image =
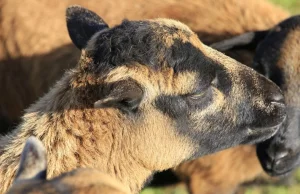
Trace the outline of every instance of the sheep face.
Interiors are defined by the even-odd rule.
[[[27,138],[27,140],[24,148],[21,155],[21,159],[18,171],[14,182],[7,194],[16,194],[20,193],[24,194],[29,193],[33,194],[50,193],[57,193],[55,194],[63,193],[67,194],[78,193],[97,194],[96,193],[124,194],[129,193],[123,185],[118,181],[114,179],[106,174],[94,169],[77,169],[70,172],[65,173],[58,177],[46,181],[46,172],[47,168],[46,151],[41,141],[34,137]]]
[[[110,29],[99,16],[92,12],[77,6],[73,6],[67,9],[67,25],[70,36],[75,45],[83,51],[77,70],[73,75],[71,84],[76,94],[76,101],[84,107],[94,108],[98,111],[109,111],[126,121],[127,128],[123,133],[123,143],[138,156],[142,164],[156,170],[164,169],[178,164],[184,159],[194,158],[239,144],[246,143],[253,143],[264,140],[275,134],[279,126],[285,117],[285,108],[280,90],[277,86],[251,69],[202,44],[195,34],[185,25],[176,21],[165,19],[161,19],[138,21],[125,21],[121,24]]]
[[[300,47],[300,16],[294,16],[282,22],[273,28],[265,31],[251,32],[226,40],[211,45],[218,50],[225,51],[237,49],[251,49],[256,48],[255,54],[252,65],[254,69],[261,73],[276,83],[282,90],[285,97],[285,101],[288,106],[286,123],[282,125],[278,133],[271,139],[258,145],[257,150],[260,161],[265,171],[271,175],[280,175],[288,173],[294,169],[300,162],[300,146],[299,142],[300,134],[300,125],[299,121],[300,117],[300,100],[299,96],[300,82],[299,76],[300,70],[300,57],[299,53]]]

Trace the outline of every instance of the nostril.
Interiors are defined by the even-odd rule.
[[[274,102],[277,103],[284,103],[284,96],[280,93],[274,93],[276,94],[272,94],[270,97],[270,101],[274,103]]]
[[[282,150],[280,151],[276,153],[275,152],[274,160],[277,161],[285,157],[289,154],[289,151],[287,150]]]

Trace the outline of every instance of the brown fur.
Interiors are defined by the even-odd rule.
[[[212,194],[230,194],[234,193],[239,185],[245,182],[252,181],[260,175],[263,171],[257,158],[255,146],[244,145],[233,148],[228,149],[217,153],[184,163],[175,168],[175,171],[179,178],[184,181],[187,185],[190,193],[197,194],[195,193]]]
[[[121,22],[125,18],[132,19],[144,19],[162,17],[176,19],[190,26],[192,30],[200,33],[200,39],[207,40],[201,35],[218,36],[222,39],[227,36],[239,34],[243,32],[269,28],[288,16],[286,12],[279,8],[265,1],[256,0],[247,2],[236,0],[223,1],[219,0],[212,3],[210,0],[192,1],[193,0],[177,1],[173,0],[161,1],[156,0],[152,1],[127,1],[115,0],[110,2],[74,0],[62,1],[48,1],[44,0],[40,1],[31,0],[26,3],[20,0],[1,0],[1,36],[5,41],[2,46],[6,52],[0,52],[2,54],[7,52],[6,56],[14,57],[19,56],[30,56],[34,54],[43,54],[48,52],[57,47],[70,42],[65,26],[65,21],[61,19],[64,15],[66,7],[72,4],[79,4],[85,7],[90,8],[101,15],[110,25],[115,25]],[[116,12],[115,6],[119,7]],[[62,33],[54,33],[58,31]],[[6,57],[2,56],[0,58]]]
[[[187,118],[192,127],[179,127],[175,119],[159,110],[155,105],[155,99],[162,95],[194,97],[193,92],[199,82],[199,77],[205,76],[196,71],[187,70],[176,72],[167,63],[171,58],[162,63],[158,63],[157,69],[135,62],[126,65],[122,64],[106,71],[98,71],[92,52],[99,53],[104,51],[97,49],[95,38],[104,34],[96,34],[83,51],[77,66],[65,74],[57,84],[43,97],[28,109],[23,117],[23,121],[11,134],[0,138],[0,193],[5,192],[11,183],[16,171],[24,140],[33,135],[40,139],[46,147],[48,158],[48,168],[47,173],[50,178],[78,167],[89,167],[98,169],[119,180],[134,193],[138,192],[154,172],[173,167],[184,161],[242,143],[263,140],[268,138],[276,132],[276,128],[263,125],[259,130],[252,130],[252,125],[248,124],[250,128],[239,127],[243,123],[249,123],[249,117],[239,117],[240,112],[235,107],[243,103],[243,107],[249,107],[264,113],[267,119],[272,118],[276,115],[278,119],[269,126],[279,125],[284,116],[282,106],[278,107],[269,102],[269,93],[261,92],[267,88],[280,95],[279,88],[274,84],[259,74],[201,43],[195,34],[182,24],[168,20],[160,19],[144,21],[145,28],[155,35],[150,39],[156,44],[166,45],[169,50],[170,38],[182,39],[180,45],[187,41],[196,49],[193,54],[201,57],[204,61],[198,64],[200,68],[207,62],[212,62],[229,74],[231,91],[225,99],[225,93],[221,92],[216,88],[211,87],[213,99],[207,108],[190,110]],[[139,114],[126,114],[120,109],[113,106],[94,108],[94,102],[103,103],[113,97],[106,93],[114,91],[110,84],[118,84],[129,79],[133,80],[143,88],[144,95],[139,105]],[[222,114],[222,119],[212,123],[210,116],[218,113]],[[215,142],[206,149],[202,146],[201,141],[208,141]],[[178,33],[168,34],[171,24]],[[157,49],[153,55],[163,54],[167,51]],[[144,26],[137,25],[136,30],[145,30]],[[249,76],[250,80],[242,80],[245,73]],[[249,98],[248,91],[253,92],[253,98]],[[189,66],[183,62],[182,67]],[[125,22],[119,26],[130,24]],[[104,31],[112,33],[117,31]],[[122,56],[118,53],[115,57]]]
[[[164,17],[176,19],[187,24],[194,31],[196,31],[202,41],[206,43],[210,43],[248,31],[265,29],[272,26],[288,16],[286,12],[279,8],[267,2],[260,0],[245,1],[235,0],[219,0],[215,1],[205,0],[200,0],[196,1],[192,0],[178,1],[173,0],[161,1],[157,0],[147,1],[125,1],[119,0],[109,1],[100,1],[92,0],[88,1],[80,0],[70,0],[62,1],[56,0],[50,1],[42,0],[38,1],[34,0],[30,0],[25,2],[20,0],[1,0],[0,5],[0,56],[1,88],[7,95],[0,95],[0,114],[11,123],[17,123],[24,110],[41,95],[46,92],[49,88],[62,74],[63,70],[70,67],[71,55],[78,56],[78,50],[72,45],[68,45],[69,48],[59,52],[54,56],[46,56],[47,60],[35,58],[34,56],[41,56],[62,46],[70,43],[63,18],[65,9],[69,4],[79,4],[88,8],[91,8],[100,14],[109,24],[114,25],[118,23],[125,18],[132,19],[138,19]],[[3,134],[6,130],[0,128]],[[28,61],[23,59],[28,57]],[[47,64],[51,65],[49,68]]]
[[[283,84],[282,89],[285,93],[285,99],[287,104],[294,107],[300,107],[300,99],[298,95],[295,95],[295,91],[299,91],[300,85],[300,55],[298,51],[299,51],[300,47],[300,29],[298,26],[297,28],[292,30],[292,32],[290,32],[283,45],[280,52],[281,54],[279,58],[279,60],[276,65],[280,68],[280,70],[284,72],[283,74],[286,76],[284,86]]]
[[[34,137],[30,137],[27,141],[21,155],[20,164],[18,170],[17,175],[12,186],[6,194],[23,194],[28,193],[34,194],[51,193],[60,194],[58,193],[77,194],[83,193],[92,194],[100,193],[107,194],[105,193],[118,194],[129,194],[129,190],[123,185],[118,180],[114,179],[106,174],[94,169],[77,169],[67,173],[65,173],[58,177],[54,178],[50,180],[46,180],[47,158],[45,149],[42,143],[38,139]]]
[[[61,175],[52,179],[48,180],[30,180],[27,182],[25,181],[21,183],[14,183],[13,187],[6,194],[129,194],[130,192],[117,180],[111,177],[106,174],[94,169],[77,169],[70,172]]]
[[[29,56],[46,53],[59,46],[70,41],[65,32],[59,34],[54,32],[61,31],[65,31],[64,22],[62,19],[66,5],[76,3],[90,7],[101,14],[105,19],[111,23],[117,23],[125,17],[139,19],[144,18],[158,17],[156,16],[175,18],[188,24],[193,30],[197,31],[201,39],[205,42],[210,43],[248,31],[265,29],[277,23],[289,15],[280,9],[263,1],[243,1],[233,0],[229,2],[222,0],[215,2],[211,5],[212,1],[182,1],[184,2],[166,1],[148,2],[143,1],[131,3],[120,1],[116,1],[109,3],[107,1],[99,3],[102,6],[94,6],[95,2],[71,1],[48,2],[44,1],[27,2],[26,4],[22,1],[8,1],[2,1],[2,27],[0,37],[4,37],[2,44],[5,51],[0,53],[7,53],[4,57],[15,58],[19,56]],[[42,72],[52,72],[41,68],[43,63],[29,61],[23,65],[32,79],[29,89],[24,88],[16,89],[17,94],[23,94],[27,97],[28,101],[17,99],[22,95],[7,95],[3,97],[8,99],[0,100],[9,103],[2,103],[9,106],[2,108],[10,118],[15,119],[19,117],[23,109],[44,92],[45,92],[51,83],[60,76],[61,72],[57,74],[51,79],[47,75],[40,76]],[[223,159],[223,151],[219,155],[222,160],[215,156],[216,160],[211,162],[217,170],[224,163],[230,164],[231,160]],[[70,64],[61,59],[54,60],[56,65],[50,69],[63,69]],[[244,63],[249,62],[244,57],[240,58],[240,54],[247,55],[250,59],[252,54],[242,51],[239,53],[232,53],[231,56],[238,59]],[[202,167],[203,174],[207,175],[207,179],[212,179],[216,176],[216,180],[221,180],[221,176],[207,173]],[[256,162],[247,169],[252,169],[251,172],[263,172]],[[13,109],[11,102],[18,102],[19,100],[22,104]],[[232,183],[224,182],[224,184],[233,185],[238,179],[239,175]],[[78,51],[72,46],[70,46],[70,53]],[[227,168],[230,173],[232,173],[232,168],[237,168],[233,163],[231,168]],[[27,81],[25,76],[24,79],[19,82],[26,85]],[[31,64],[37,64],[32,68],[25,68]],[[228,175],[225,175],[223,181],[228,180]],[[117,14],[115,11],[115,4],[118,5]],[[37,87],[36,83],[41,83],[42,87]],[[200,179],[203,185],[205,183],[205,179]],[[48,59],[50,65],[55,64]],[[207,183],[207,187],[211,187],[211,184]],[[42,84],[45,80],[48,83]],[[248,180],[252,179],[252,174]],[[48,7],[45,13],[45,7]],[[243,159],[243,153],[240,158]],[[208,172],[212,171],[208,168]],[[47,22],[48,26],[44,25]]]
[[[37,98],[47,91],[63,73],[65,69],[71,67],[79,57],[80,52],[71,45],[63,45],[49,53],[40,55],[36,55],[29,57],[22,57],[22,56],[12,59],[7,59],[0,61],[0,69],[1,75],[0,77],[1,89],[6,92],[0,96],[1,103],[0,106],[0,116],[5,116],[9,123],[15,125],[20,122],[20,115],[24,113],[24,109],[38,99]],[[2,133],[12,129],[11,125],[9,129],[2,127],[0,131]]]

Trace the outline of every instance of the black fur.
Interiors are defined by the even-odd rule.
[[[284,87],[286,79],[289,75],[284,75],[283,71],[279,67],[279,62],[281,56],[283,44],[286,44],[286,39],[289,34],[300,27],[300,15],[289,18],[280,23],[272,29],[265,31],[253,32],[214,44],[212,46],[223,51],[230,49],[256,49],[252,67],[257,71],[269,78],[284,90],[287,91]],[[291,107],[288,109],[286,122],[281,127],[278,133],[272,138],[258,145],[257,148],[258,157],[265,171],[272,176],[280,175],[288,173],[293,170],[296,166],[300,164],[300,145],[299,141],[300,137],[300,126],[299,122],[300,118],[300,108]],[[261,36],[257,36],[258,38],[251,39],[249,36],[256,37],[252,35],[257,33],[261,33]],[[249,39],[247,44],[245,44],[245,37]],[[282,66],[287,66],[293,64],[280,64]],[[266,90],[262,92],[270,93],[271,91]],[[294,91],[296,96],[299,91]],[[298,65],[297,61],[295,64]]]
[[[300,137],[300,126],[299,122],[300,118],[300,112],[299,108],[293,108],[293,107],[288,110],[288,115],[286,124],[275,137],[266,142],[259,144],[257,151],[260,161],[265,171],[272,176],[285,174],[291,171],[300,164],[300,145],[299,141]],[[265,75],[281,87],[285,84],[286,76],[289,77],[289,75],[284,75],[282,70],[278,66],[279,60],[281,56],[282,48],[283,44],[286,44],[286,39],[290,33],[300,27],[300,16],[299,15],[290,18],[282,22],[277,26],[271,30],[269,34],[258,47],[254,60],[254,68],[258,69],[260,68]],[[280,64],[284,66],[293,65],[291,64]],[[297,96],[299,91],[294,91]],[[297,62],[294,64],[299,65]],[[293,81],[292,79],[288,81]]]
[[[85,47],[88,41],[95,33],[104,29],[108,28],[108,25],[95,13],[89,10],[83,8],[79,6],[71,6],[66,9],[67,22],[67,26],[70,37],[77,48],[82,49]]]
[[[278,134],[273,137],[265,142],[261,143],[257,146],[257,153],[263,168],[269,175],[276,176],[288,173],[294,170],[300,163],[300,140],[299,142],[300,134],[300,109],[294,108],[289,108],[287,112],[288,112],[287,122],[282,127]]]
[[[146,186],[149,187],[160,187],[168,185],[168,186],[172,184],[176,184],[180,182],[180,180],[174,172],[170,169],[154,174],[152,181]]]
[[[178,96],[174,96],[162,95],[158,97],[155,102],[156,107],[164,113],[175,119],[181,119],[179,120],[186,118],[188,111],[188,105],[186,99],[183,98],[185,97]]]
[[[256,48],[259,43],[263,40],[268,33],[268,31],[259,31],[255,32],[251,32],[247,33],[234,37],[230,39],[225,40],[209,45],[213,48],[220,51],[226,51],[230,49],[249,49],[251,50]]]
[[[127,113],[129,113],[136,112],[141,101],[143,97],[143,91],[141,87],[136,81],[131,79],[127,79],[109,84],[105,84],[101,93],[105,95],[102,97],[99,96],[100,100],[98,100],[94,103],[94,107],[97,108],[114,107],[119,109]]]
[[[200,50],[195,48],[191,43],[184,43],[178,39],[174,39],[174,43],[169,49],[164,43],[159,35],[163,36],[167,34],[162,31],[166,29],[170,32],[174,33],[180,30],[173,27],[160,26],[159,24],[151,23],[147,21],[130,21],[125,20],[122,24],[100,34],[97,38],[94,50],[89,52],[89,55],[94,59],[95,63],[94,67],[97,72],[102,72],[108,65],[110,68],[128,64],[137,63],[150,66],[156,69],[166,66],[171,67],[177,72],[185,70],[194,70],[199,71],[199,65],[206,66],[200,69],[202,70],[207,71],[213,71],[217,68],[209,59],[202,54]],[[207,72],[210,76],[212,72]]]

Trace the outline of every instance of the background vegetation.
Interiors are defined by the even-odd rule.
[[[252,186],[247,186],[245,194],[300,194],[300,168],[297,172],[296,170],[293,180],[291,180],[290,184],[285,186],[279,185]],[[148,188],[144,190],[141,194],[188,194],[184,185],[177,185],[177,186],[165,188]],[[300,14],[300,0],[270,0],[273,2],[283,7],[288,10],[293,14]]]

